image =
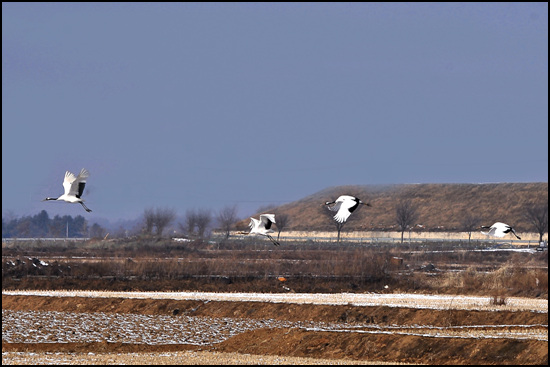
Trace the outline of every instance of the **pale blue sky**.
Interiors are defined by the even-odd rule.
[[[181,216],[187,209],[218,209],[236,204],[242,217],[254,213],[258,207],[295,201],[330,186],[417,183],[548,182],[548,3],[65,3],[2,3],[2,211],[18,215],[34,215],[44,208],[52,215],[82,215],[88,218],[135,219],[149,207],[174,208]],[[78,173],[83,166],[91,172],[84,196],[93,213],[86,213],[80,205],[41,201],[44,197],[62,195],[62,179],[66,170]]]

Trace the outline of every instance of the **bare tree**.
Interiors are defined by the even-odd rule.
[[[542,204],[529,204],[525,207],[525,211],[524,216],[533,226],[539,235],[539,242],[542,242],[543,235],[548,232],[548,202]]]
[[[207,230],[212,221],[212,215],[210,210],[206,209],[202,209],[197,212],[196,217],[196,222],[197,234],[199,238],[204,238]]]
[[[190,236],[193,236],[195,232],[195,228],[197,224],[197,214],[195,210],[191,210],[187,210],[185,215],[184,224],[179,224],[180,229],[182,229],[184,233],[185,233]]]
[[[227,206],[221,209],[220,210],[217,216],[217,219],[220,229],[224,232],[226,241],[229,238],[230,232],[238,218],[237,217],[237,205]]]
[[[404,232],[414,224],[418,217],[417,211],[417,207],[409,200],[403,200],[397,204],[396,209],[396,221],[400,229],[401,233],[401,243],[403,243],[404,236]]]
[[[21,218],[18,222],[17,227],[17,232],[21,234],[19,235],[25,237],[30,237],[31,229],[31,216],[26,216]],[[57,214],[53,219],[50,228],[50,232],[53,233],[55,237],[61,237],[64,232],[65,227],[64,223]]]
[[[156,234],[160,237],[165,228],[175,219],[176,215],[175,211],[172,209],[155,209],[149,208],[144,211],[144,225],[143,232],[148,235],[152,234],[154,228],[156,228]]]
[[[144,226],[143,230],[144,234],[149,235],[151,235],[154,227],[155,215],[154,209],[152,208],[146,208],[144,212]]]
[[[104,238],[106,234],[106,230],[98,224],[96,223],[94,223],[90,228],[90,237],[93,238]]]
[[[164,230],[169,224],[173,222],[176,217],[176,213],[174,209],[170,209],[164,208],[166,209],[157,209],[156,213],[155,214],[155,224],[157,232],[157,236],[161,237]]]
[[[287,214],[281,213],[276,213],[275,216],[276,223],[278,235],[277,236],[277,240],[279,240],[280,234],[283,229],[288,226],[289,222],[289,217]]]
[[[469,244],[471,241],[471,235],[473,231],[477,230],[480,226],[481,218],[478,216],[469,213],[463,217],[461,222],[462,230],[468,234]]]

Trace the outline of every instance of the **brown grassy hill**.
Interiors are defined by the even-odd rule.
[[[409,200],[417,207],[418,219],[416,223],[423,225],[425,231],[457,231],[461,229],[464,218],[469,215],[479,217],[481,225],[490,225],[497,221],[510,224],[519,232],[534,232],[533,228],[524,217],[526,207],[535,204],[548,204],[548,183],[499,183],[477,184],[419,184],[340,186],[328,188],[297,201],[269,209],[277,215],[285,214],[290,218],[284,231],[299,230],[315,231],[336,230],[330,211],[323,205],[327,201],[331,201],[344,194],[356,196],[364,202],[370,203],[371,207],[361,206],[353,214],[345,225],[345,231],[397,230],[396,219],[396,207],[401,200]],[[249,222],[248,217],[237,224],[238,229],[246,229]]]

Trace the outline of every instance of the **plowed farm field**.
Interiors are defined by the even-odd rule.
[[[354,293],[320,294],[290,293],[143,292],[45,291],[2,291],[2,364],[343,364],[548,364],[548,300],[508,297],[503,305],[487,297],[445,295]]]

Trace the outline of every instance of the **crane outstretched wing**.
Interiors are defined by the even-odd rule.
[[[339,210],[341,206],[342,202],[336,202],[333,206],[327,205],[328,209],[332,211],[339,211]]]
[[[272,223],[275,223],[275,215],[273,214],[261,214],[260,217],[260,219],[266,229],[270,229],[272,225]]]
[[[337,222],[342,223],[346,221],[353,211],[358,205],[358,203],[354,200],[350,199],[346,199],[341,202],[340,203],[339,209],[334,218]]]
[[[76,179],[76,176],[72,173],[68,171],[66,171],[65,176],[63,183],[64,191],[65,195],[69,195],[73,194],[73,195],[77,192],[72,192],[72,186]]]
[[[253,230],[256,226],[257,228],[257,223],[259,223],[259,220],[256,219],[251,217],[251,220],[249,224],[250,229]]]
[[[89,177],[89,171],[83,168],[77,177],[72,173],[66,170],[65,178],[63,184],[66,195],[73,195],[79,198],[82,196],[85,186],[86,182],[86,178]]]
[[[341,210],[337,212],[335,216],[332,218],[336,221],[340,223],[344,223],[347,220],[351,213],[346,209],[342,210],[341,208]]]

